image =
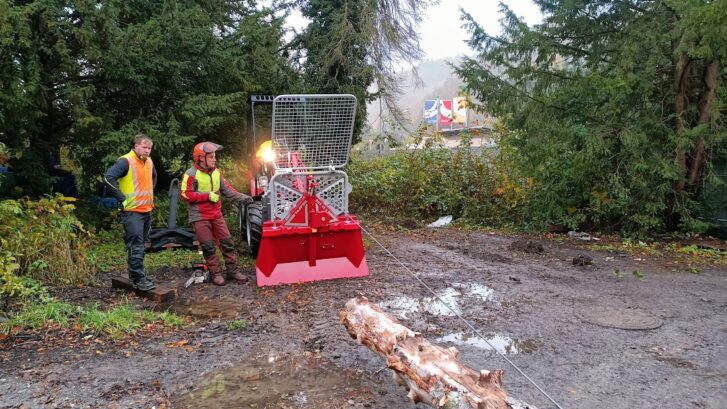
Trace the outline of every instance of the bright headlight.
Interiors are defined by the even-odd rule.
[[[271,149],[273,148],[263,149],[262,155],[263,161],[268,162],[273,162],[275,159],[275,152]]]

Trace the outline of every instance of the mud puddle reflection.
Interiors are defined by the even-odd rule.
[[[242,312],[243,308],[240,298],[226,297],[202,297],[198,299],[185,298],[174,302],[170,305],[163,307],[180,314],[197,318],[226,319],[234,319]]]
[[[439,343],[451,343],[457,345],[467,345],[486,350],[492,350],[494,349],[503,354],[507,354],[530,353],[534,352],[537,348],[535,341],[531,339],[523,340],[517,340],[501,334],[495,334],[485,335],[485,339],[460,332],[446,335],[435,340]]]
[[[493,289],[481,284],[473,283],[456,283],[437,294],[441,301],[435,297],[414,298],[405,296],[399,297],[392,300],[381,302],[379,305],[385,310],[394,314],[399,318],[404,319],[410,318],[408,314],[425,312],[437,316],[454,316],[462,313],[460,303],[467,303],[488,302],[499,303]]]
[[[349,399],[356,396],[361,387],[360,378],[352,372],[341,370],[323,358],[311,356],[270,356],[240,363],[234,366],[206,376],[199,384],[190,391],[173,398],[175,408],[268,408],[291,407],[340,407]]]

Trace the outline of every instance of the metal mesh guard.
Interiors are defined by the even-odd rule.
[[[280,95],[273,102],[273,125],[272,136],[274,148],[276,152],[276,164],[278,168],[303,169],[322,169],[343,167],[348,162],[356,113],[357,101],[354,95]]]
[[[348,195],[350,191],[346,174],[340,171],[333,172],[317,173],[313,174],[314,178],[314,182],[318,184],[316,196],[324,202],[330,209],[335,217],[341,214],[348,213]],[[271,202],[272,210],[275,219],[285,219],[302,196],[302,193],[295,187],[295,183],[305,179],[306,174],[285,173],[275,175],[271,181],[272,191],[272,198]]]

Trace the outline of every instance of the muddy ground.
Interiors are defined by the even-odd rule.
[[[53,342],[53,333],[25,339],[8,339],[0,350],[0,408],[152,408],[424,408],[408,401],[405,390],[394,383],[381,357],[352,341],[337,317],[347,300],[361,293],[376,302],[434,342],[460,349],[462,362],[474,368],[505,369],[504,386],[509,394],[543,409],[556,407],[491,348],[497,348],[564,408],[727,408],[727,269],[723,266],[699,266],[699,274],[691,274],[668,258],[604,251],[590,252],[582,242],[571,239],[553,240],[447,229],[395,232],[379,229],[374,234],[403,263],[488,338],[490,345],[474,335],[371,239],[366,238],[370,277],[259,289],[253,285],[216,287],[202,283],[185,290],[182,285],[189,271],[159,271],[155,280],[179,287],[178,300],[163,307],[194,317],[194,323],[181,330],[141,336],[132,342],[114,343],[87,337],[76,343]],[[98,286],[63,294],[74,303],[115,300],[125,295],[110,289],[106,280]],[[244,318],[248,324],[245,329],[228,329],[229,321]],[[580,265],[574,265],[573,258],[582,255]],[[135,302],[151,307],[150,303],[134,298]]]

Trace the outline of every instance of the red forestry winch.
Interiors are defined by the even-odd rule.
[[[348,213],[348,195],[351,190],[347,175],[339,169],[348,162],[357,102],[353,95],[286,95],[277,97],[273,101],[272,140],[267,145],[273,152],[257,152],[260,162],[251,182],[256,201],[243,209],[240,226],[253,255],[257,256],[256,269],[258,286],[262,286],[341,278],[368,276],[368,271],[361,233],[361,228],[356,218]]]

